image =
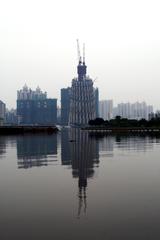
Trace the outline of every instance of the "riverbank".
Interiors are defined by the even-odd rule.
[[[113,127],[97,126],[90,126],[81,128],[82,130],[86,130],[90,132],[96,133],[100,132],[98,133],[156,133],[160,134],[160,128],[156,127],[147,127],[149,128],[145,127],[146,128],[142,127]]]
[[[37,133],[47,133],[51,134],[56,132],[59,131],[57,127],[55,126],[32,126],[26,125],[28,126],[0,126],[0,135],[18,134],[32,133],[34,134]]]

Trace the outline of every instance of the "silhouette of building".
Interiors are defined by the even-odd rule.
[[[47,98],[47,94],[46,92],[42,92],[40,88],[38,86],[35,91],[30,88],[28,88],[26,84],[25,84],[23,88],[22,89],[17,91],[17,99],[20,100],[45,100]]]
[[[6,108],[5,103],[3,103],[0,99],[0,126],[4,124],[5,120],[5,114]]]
[[[150,112],[148,118],[150,119],[148,120],[155,119],[160,119],[160,110],[158,110],[154,113],[155,112]]]
[[[71,89],[72,88],[67,87],[69,88],[65,88],[61,89],[61,124],[64,125],[68,125],[69,121],[70,104]]]
[[[31,135],[21,136],[17,138],[17,150],[18,168],[25,168],[38,167],[50,165],[57,161],[57,134],[53,134],[51,135]]]
[[[70,104],[71,102],[71,88],[69,87],[67,88],[65,88],[61,89],[61,125],[67,126],[69,123]],[[97,87],[96,89],[94,89],[95,104],[96,116],[97,118],[99,115],[99,91]]]
[[[149,114],[153,112],[153,107],[154,106],[148,105],[144,102],[138,103],[140,102],[135,102],[137,103],[122,103],[118,104],[116,108],[114,108],[114,117],[119,116],[123,117],[121,118],[134,119],[138,119],[136,120],[144,119],[148,120],[149,118]]]
[[[96,114],[96,118],[100,117],[99,116],[99,91],[97,87],[94,92],[95,92],[95,102]]]
[[[155,114],[155,116],[156,118],[160,118],[160,110],[157,110]]]
[[[61,109],[58,105],[57,107],[57,124],[60,125],[61,125]]]
[[[73,79],[72,81],[71,92],[71,97],[70,110],[69,121],[70,125],[79,126],[88,124],[88,121],[95,118],[96,116],[95,93],[94,95],[93,80],[88,76],[86,76],[87,68],[86,64],[85,63],[85,57],[83,53],[83,62],[79,53],[79,62],[77,68],[78,77]],[[79,45],[78,48],[79,50]]]
[[[15,109],[11,109],[11,110],[6,109],[5,119],[5,123],[9,125],[17,125],[18,124],[18,120],[17,111]]]
[[[113,118],[113,100],[101,100],[99,103],[99,116],[105,120],[109,120]]]
[[[35,92],[30,89],[25,85],[21,91],[20,89],[17,93],[17,114],[20,122],[18,123],[23,124],[43,124],[48,125],[57,123],[57,99],[48,99],[47,96],[47,92],[43,93],[38,86]]]

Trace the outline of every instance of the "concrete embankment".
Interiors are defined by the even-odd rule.
[[[96,127],[86,127],[82,128],[82,130],[86,130],[93,133],[156,133],[160,134],[160,128],[150,127],[151,128],[135,127],[113,127],[115,128],[111,127],[109,128],[103,127],[98,127],[94,126]]]
[[[58,131],[58,128],[55,126],[0,126],[0,135],[18,134],[33,133],[54,133]]]

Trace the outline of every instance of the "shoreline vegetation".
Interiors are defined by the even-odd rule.
[[[105,121],[103,118],[98,118],[89,121],[88,126],[82,128],[82,130],[87,130],[91,132],[116,133],[145,133],[160,134],[160,118],[153,118],[149,120],[143,119],[138,120],[132,119],[120,118],[122,117],[118,116],[114,119],[108,120]]]
[[[50,134],[55,133],[59,131],[57,127],[53,125],[49,126],[38,125],[38,126],[27,125],[25,126],[0,126],[0,135],[7,135],[14,134],[18,134],[33,133],[33,134],[38,133],[46,133]]]

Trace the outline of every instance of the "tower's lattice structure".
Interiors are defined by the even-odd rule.
[[[83,43],[83,60],[80,53],[79,43],[77,39],[78,60],[78,64],[77,69],[78,77],[73,79],[72,81],[71,92],[70,113],[69,117],[69,121],[70,125],[76,126],[80,126],[88,124],[88,121],[95,118],[96,117],[95,96],[95,92],[93,87],[93,83],[92,79],[87,76],[86,77],[87,67],[85,63],[85,46]]]

